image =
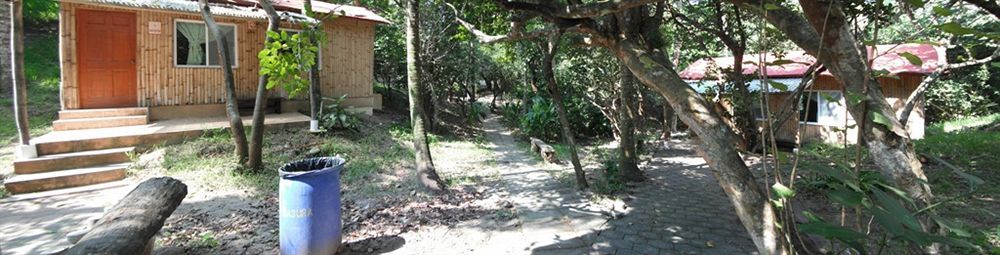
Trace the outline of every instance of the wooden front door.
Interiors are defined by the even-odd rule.
[[[80,108],[96,108],[133,107],[137,106],[136,89],[136,22],[134,13],[113,12],[89,10],[78,10],[76,22],[78,74]]]

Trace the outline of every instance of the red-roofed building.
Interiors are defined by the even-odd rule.
[[[847,113],[842,84],[827,71],[819,74],[811,87],[805,88],[800,103],[800,113],[792,118],[799,121],[789,121],[776,131],[775,137],[780,141],[793,142],[800,140],[806,142],[820,141],[829,143],[856,142],[857,128],[845,128],[855,126],[852,117]],[[872,62],[872,69],[881,76],[878,80],[887,101],[899,113],[906,100],[927,74],[931,73],[947,62],[942,48],[924,44],[900,44],[898,45],[877,45],[873,54],[871,46],[867,48],[869,55],[875,56]],[[764,59],[764,64],[759,66],[761,55],[757,54],[745,55],[742,71],[748,81],[748,87],[753,91],[761,91],[760,77],[766,76],[770,83],[766,99],[770,112],[777,112],[791,92],[799,86],[809,66],[815,62],[815,58],[800,51],[792,51],[779,56],[768,54]],[[699,60],[691,64],[678,74],[698,91],[704,93],[725,92],[732,89],[726,87],[722,72],[733,68],[734,57],[720,57]],[[907,128],[912,139],[921,139],[924,134],[923,103],[918,103],[907,121]],[[763,107],[757,107],[758,121],[763,124]],[[798,139],[797,124],[804,124],[801,139]],[[774,86],[776,82],[783,85]]]
[[[61,110],[147,107],[150,120],[220,116],[225,116],[223,77],[215,40],[206,29],[196,0],[60,0]],[[375,26],[390,21],[363,7],[334,4],[313,0],[314,12],[331,18],[321,20],[327,40],[320,47],[321,92],[324,97],[334,98],[347,95],[345,104],[367,113],[381,106],[381,98],[373,89]],[[263,47],[267,26],[266,15],[256,0],[210,0],[210,10],[229,39],[234,59],[234,75],[238,100],[245,102],[254,100],[258,79],[258,53]],[[281,28],[292,33],[300,32],[304,22],[316,22],[300,13],[304,0],[273,0],[274,4],[282,18]],[[270,93],[271,102],[281,101],[281,111],[290,112],[308,109],[307,97],[288,98],[279,88]]]

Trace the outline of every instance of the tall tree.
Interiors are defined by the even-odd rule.
[[[248,147],[243,124],[238,109],[235,85],[232,68],[232,58],[228,43],[229,38],[225,37],[212,15],[208,4],[208,0],[199,0],[202,16],[212,35],[216,39],[218,52],[222,58],[222,67],[225,79],[226,105],[227,112],[230,122],[230,128],[236,146],[235,152],[238,157],[238,162],[242,163],[246,161],[248,156]]]
[[[638,116],[638,111],[636,103],[636,91],[634,83],[635,79],[626,65],[620,64],[619,98],[617,101],[619,105],[618,110],[619,119],[618,123],[619,135],[619,139],[618,176],[620,180],[633,182],[645,180],[643,174],[638,167],[637,145],[636,132],[636,120]]]
[[[20,0],[11,1],[10,15],[11,33],[10,43],[12,77],[14,102],[14,114],[19,136],[19,141],[21,146],[31,146],[30,139],[30,134],[27,109],[27,86],[24,73],[24,49],[23,45],[24,39],[23,14],[22,7],[23,2]]]
[[[804,13],[800,14],[788,8],[766,0],[728,0],[746,9],[753,11],[767,20],[798,46],[818,59],[844,86],[848,100],[847,107],[854,120],[858,120],[858,125],[862,140],[880,171],[891,179],[917,202],[919,208],[933,204],[932,200],[933,196],[909,135],[886,100],[879,83],[872,73],[866,52],[852,33],[850,23],[839,3],[825,0],[799,0]],[[926,231],[936,225],[929,219],[925,219],[922,223]],[[764,3],[772,7],[763,8]]]
[[[406,47],[407,77],[413,137],[413,145],[416,153],[416,174],[419,182],[427,189],[438,193],[446,191],[446,186],[437,173],[433,163],[427,138],[426,122],[428,117],[424,107],[427,103],[423,92],[427,90],[421,80],[420,33],[420,4],[419,0],[405,0],[406,18]]]
[[[265,130],[265,116],[269,75],[263,74],[259,77],[255,100],[252,123],[249,158],[246,165],[250,169],[259,170],[262,165],[263,138]],[[270,0],[260,0],[259,2],[264,10],[268,17],[268,31],[276,33],[280,32],[279,27],[280,17],[274,8]],[[267,36],[265,40],[265,45],[270,44],[274,41],[271,36]]]
[[[641,15],[627,21],[626,26],[609,26],[608,15],[662,1],[658,0],[632,0],[586,3],[575,1],[569,4],[554,2],[529,3],[494,0],[500,7],[520,13],[525,13],[524,17],[537,17],[559,29],[566,29],[586,35],[585,41],[595,46],[607,48],[628,67],[636,78],[646,86],[662,95],[669,103],[683,122],[700,138],[699,154],[706,160],[717,180],[731,200],[741,221],[761,254],[787,254],[792,252],[793,247],[812,247],[800,245],[794,246],[784,238],[786,231],[794,232],[794,224],[779,228],[777,211],[768,200],[767,194],[763,192],[734,146],[739,142],[738,137],[707,101],[680,78],[667,56],[662,50],[662,36],[658,25],[662,20],[663,3],[658,3],[652,15]],[[482,42],[493,42],[516,40],[551,33],[549,29],[526,31],[522,22],[515,21],[509,33],[503,36],[492,36],[477,30],[471,25],[466,25]]]
[[[8,94],[13,88],[11,64],[14,61],[7,61],[12,59],[12,55],[10,49],[12,35],[11,30],[11,19],[0,19],[0,44],[7,48],[0,51],[0,60],[5,60],[0,62],[0,95],[7,96]],[[0,13],[11,15],[11,4],[6,1],[0,1]]]
[[[316,64],[312,65],[309,72],[310,78],[310,84],[309,88],[310,94],[310,106],[311,118],[310,129],[313,131],[317,131],[318,127],[318,123],[320,116],[322,100],[319,64],[322,57],[320,54],[316,54]],[[305,33],[312,45],[317,45],[319,42],[318,35],[322,28],[322,22],[308,25]],[[312,4],[312,0],[304,0],[303,14],[310,18],[316,19],[317,17],[313,11]]]
[[[736,130],[741,137],[743,148],[750,151],[757,146],[759,133],[754,115],[751,109],[755,102],[747,86],[747,82],[743,73],[744,57],[747,49],[748,29],[741,10],[732,6],[724,6],[723,0],[714,0],[700,3],[688,7],[692,9],[704,9],[708,14],[704,16],[709,20],[701,21],[684,14],[681,10],[673,9],[671,11],[677,23],[707,32],[718,39],[728,48],[734,59],[732,70],[727,70],[725,77],[727,83],[732,85],[733,91],[728,92],[732,110],[732,119]]]
[[[565,105],[553,70],[553,66],[561,38],[561,33],[557,31],[550,35],[547,42],[542,50],[543,54],[542,67],[543,75],[547,84],[547,88],[555,106],[556,110],[561,126],[562,136],[564,141],[569,148],[571,161],[574,168],[577,183],[577,187],[582,190],[588,188],[587,180],[578,156],[575,140],[570,124],[566,115]]]

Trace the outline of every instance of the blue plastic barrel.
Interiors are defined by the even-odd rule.
[[[281,254],[292,255],[317,254],[327,255],[336,253],[342,239],[340,187],[339,174],[343,167],[345,160],[339,157],[322,157],[302,160],[286,164],[279,169],[280,178],[279,187],[279,234]]]

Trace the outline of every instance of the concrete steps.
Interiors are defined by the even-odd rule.
[[[112,109],[97,109],[71,110],[59,111],[60,119],[53,122],[53,130],[60,131],[102,128],[143,125],[148,124],[149,121],[147,108],[114,108]]]
[[[117,148],[57,154],[46,155],[31,159],[22,159],[14,161],[14,170],[15,174],[30,174],[96,166],[103,165],[130,162],[128,154],[135,151],[135,147],[128,147],[124,148]]]
[[[142,107],[135,107],[131,108],[120,108],[98,109],[65,110],[59,112],[59,120],[94,118],[107,117],[136,116],[143,116],[148,115],[148,108]]]
[[[126,175],[126,169],[130,163],[118,163],[113,164],[65,170],[45,172],[29,174],[19,174],[7,179],[4,184],[7,190],[13,194],[20,194],[66,188],[77,187],[88,185],[115,181],[124,179]]]
[[[152,124],[132,126],[121,126],[61,131],[55,131],[32,140],[40,157],[32,159],[19,159],[14,162],[15,175],[4,181],[7,190],[14,194],[30,193],[31,196],[63,190],[88,189],[84,186],[98,186],[125,179],[125,168],[130,164],[129,153],[142,150],[148,146],[159,144],[171,144],[202,135],[208,129],[228,128],[228,119],[223,118],[193,119],[165,120]],[[62,123],[76,123],[99,122],[111,119],[128,118],[140,118],[145,122],[147,112],[146,108],[124,108],[118,109],[76,110],[59,112]],[[308,125],[309,117],[296,113],[272,115],[268,117],[266,125],[270,128],[304,127]],[[30,197],[25,194],[17,197]],[[90,124],[82,124],[78,127]]]

